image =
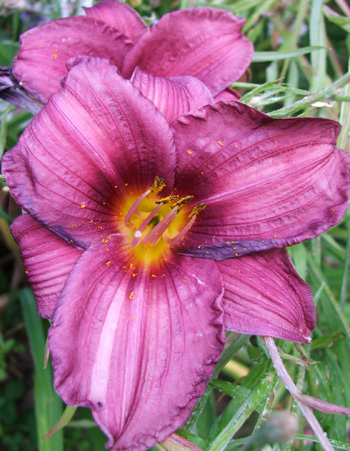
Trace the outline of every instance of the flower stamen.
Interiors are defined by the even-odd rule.
[[[194,207],[192,211],[189,216],[190,221],[188,223],[176,236],[171,239],[168,239],[164,238],[164,239],[168,244],[173,245],[180,241],[187,233],[190,230],[194,223],[197,215],[200,211],[207,207],[205,203],[202,203],[195,207]]]
[[[178,211],[176,209],[172,209],[152,230],[142,241],[142,244],[151,246],[155,245],[165,231],[170,225],[177,215]]]
[[[136,246],[140,243],[141,239],[143,230],[144,231],[151,221],[157,214],[161,208],[163,204],[160,204],[151,212],[134,233],[134,237],[131,244],[134,248]]]
[[[138,209],[138,208],[144,199],[148,197],[152,197],[156,195],[158,193],[166,186],[164,180],[156,176],[152,186],[140,196],[137,199],[132,205],[125,216],[124,220],[125,226],[129,228],[133,228],[132,224],[131,224],[130,220],[132,216]]]

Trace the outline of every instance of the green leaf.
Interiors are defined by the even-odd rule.
[[[62,412],[62,402],[54,390],[52,379],[52,371],[49,365],[44,370],[45,336],[42,321],[37,314],[35,299],[32,291],[28,288],[20,290],[19,295],[33,359],[35,368],[34,377],[35,411],[37,425],[38,445],[39,451],[63,451],[63,437],[61,429],[52,437],[44,441],[43,438],[52,427],[60,420]]]
[[[308,54],[317,50],[323,49],[326,47],[317,45],[316,46],[312,46],[301,48],[295,50],[283,52],[263,51],[262,52],[256,51],[253,56],[252,62],[255,63],[276,61],[293,58]]]
[[[251,393],[241,405],[228,423],[219,433],[209,445],[208,451],[219,451],[224,450],[226,446],[230,441],[233,436],[241,427],[249,417],[257,408],[261,404],[266,402],[274,388],[276,387],[278,380],[277,375],[273,368],[272,363],[269,363],[268,368],[263,377]]]
[[[311,344],[311,349],[313,350],[324,349],[328,347],[333,346],[335,343],[344,338],[344,333],[341,331],[337,331],[322,336],[313,340]]]
[[[327,14],[327,19],[331,22],[343,28],[345,31],[350,32],[350,17],[338,16],[337,16],[333,14],[329,14],[328,16]]]

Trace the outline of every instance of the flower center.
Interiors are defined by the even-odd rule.
[[[171,249],[178,245],[195,222],[196,214],[207,206],[203,203],[193,208],[189,215],[188,212],[188,205],[192,200],[193,196],[186,196],[182,198],[174,195],[162,198],[159,194],[165,186],[164,180],[156,177],[152,186],[138,197],[132,199],[128,202],[128,206],[124,210],[124,228],[127,241],[133,249],[134,255],[138,260],[145,264],[166,259]]]

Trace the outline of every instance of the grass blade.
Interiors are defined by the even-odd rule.
[[[36,305],[33,293],[28,287],[19,291],[19,295],[33,359],[35,368],[34,377],[35,407],[36,420],[37,424],[38,446],[39,451],[63,451],[63,435],[61,429],[53,436],[44,441],[43,438],[52,427],[60,420],[62,413],[62,402],[54,390],[52,379],[52,372],[50,367],[44,368],[45,337],[42,322],[36,311]]]

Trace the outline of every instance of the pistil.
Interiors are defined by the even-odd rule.
[[[130,208],[125,216],[124,221],[125,225],[129,228],[133,228],[132,224],[130,222],[131,217],[137,212],[138,208],[142,202],[142,201],[148,197],[154,196],[157,194],[166,186],[164,180],[156,176],[152,186],[140,196],[137,199]]]
[[[155,197],[165,186],[164,180],[156,177],[152,186],[138,197],[125,214],[124,221],[126,227],[135,230],[131,239],[131,246],[135,248],[141,245],[137,252],[145,252],[144,247],[148,249],[157,245],[157,254],[159,251],[158,242],[162,238],[162,246],[174,245],[182,239],[189,231],[195,222],[196,216],[206,205],[203,203],[195,207],[189,215],[187,224],[176,234],[184,219],[183,215],[172,225],[175,219],[184,206],[193,200],[193,196],[186,196],[182,198],[172,195],[159,199],[152,200],[149,198]]]

